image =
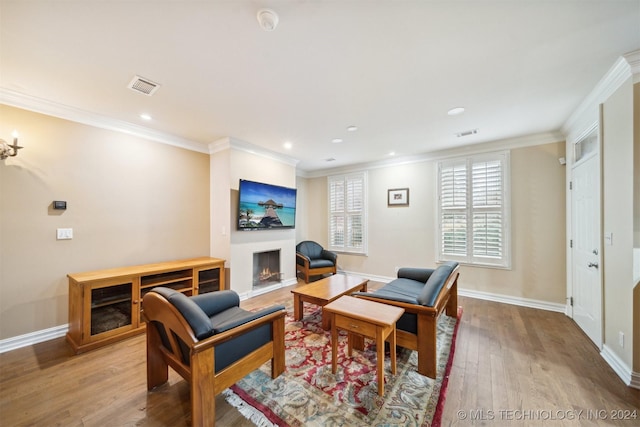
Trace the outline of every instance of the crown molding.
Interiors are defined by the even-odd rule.
[[[165,144],[203,153],[208,153],[207,148],[204,144],[185,139],[177,136],[138,125],[124,121],[111,118],[73,107],[3,88],[0,88],[0,103],[11,106],[71,121],[104,129],[123,133]]]
[[[584,134],[587,127],[598,121],[599,109],[599,105],[607,100],[625,81],[631,77],[635,80],[640,77],[640,50],[637,50],[620,57],[602,78],[563,125],[561,129],[567,140],[572,143],[578,140],[579,136]]]
[[[208,149],[209,147],[208,153],[212,154],[230,149],[241,151],[282,163],[295,167],[298,164],[299,160],[291,157],[280,154],[247,142],[231,137],[224,137],[209,144]]]
[[[418,155],[401,157],[374,162],[364,163],[336,168],[311,171],[297,171],[297,176],[304,178],[315,178],[337,174],[341,174],[367,170],[397,166],[428,161],[441,160],[454,157],[472,155],[510,149],[521,148],[565,141],[564,135],[560,132],[554,131],[498,140],[435,151],[423,153]]]

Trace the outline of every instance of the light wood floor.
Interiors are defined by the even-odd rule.
[[[597,350],[570,319],[561,314],[461,297],[459,301],[463,312],[443,416],[443,425],[571,425],[617,425],[629,427],[640,424],[640,412],[635,420],[612,420],[614,415],[625,416],[625,411],[640,410],[640,391],[625,386],[599,355]],[[0,354],[0,426],[189,426],[189,390],[186,383],[171,370],[169,383],[152,392],[146,390],[144,334],[110,346],[79,355],[73,355],[63,338]],[[219,395],[216,400],[216,419],[219,426],[252,426]],[[292,287],[288,287],[242,302],[242,306],[248,309],[266,305],[275,300],[289,297]]]

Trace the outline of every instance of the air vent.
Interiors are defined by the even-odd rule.
[[[471,135],[476,134],[477,134],[478,130],[479,129],[472,129],[474,130],[470,130],[462,132],[456,134],[457,137],[462,137]]]
[[[133,79],[128,86],[131,90],[150,96],[154,94],[160,86],[158,83],[153,82],[150,80],[136,75]]]

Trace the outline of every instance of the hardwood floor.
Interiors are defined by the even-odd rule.
[[[627,426],[640,425],[640,391],[625,386],[599,355],[598,351],[570,319],[561,314],[461,297],[458,302],[463,308],[462,321],[458,331],[457,346],[444,409],[443,425],[569,425],[612,425]],[[80,355],[73,355],[63,338],[0,354],[0,426],[189,426],[189,390],[186,383],[170,369],[170,381],[153,392],[146,391],[145,354],[145,337],[141,335]],[[219,426],[252,426],[219,395],[216,400],[216,421]],[[288,287],[241,302],[248,309],[269,305],[273,301],[292,297]],[[635,420],[613,420],[614,416],[631,415],[633,410],[639,411]]]

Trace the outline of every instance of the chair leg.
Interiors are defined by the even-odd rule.
[[[209,349],[193,354],[191,358],[191,367],[192,375],[190,384],[191,386],[191,396],[192,426],[215,426],[215,396],[214,347],[209,348]]]
[[[446,315],[450,317],[457,317],[458,302],[457,301],[457,277],[451,288],[449,292],[449,298],[446,307]]]
[[[425,376],[435,379],[436,375],[437,360],[436,343],[436,317],[423,315],[418,317],[418,334],[417,338],[418,356],[418,373]]]
[[[272,325],[273,337],[273,355],[271,363],[272,378],[276,378],[285,371],[285,352],[284,329],[284,315],[274,321]]]
[[[148,390],[152,390],[154,388],[167,382],[168,380],[168,366],[163,357],[160,348],[161,340],[160,335],[156,327],[152,324],[147,324],[146,338],[147,352],[147,361],[146,365],[147,369],[147,386]]]

